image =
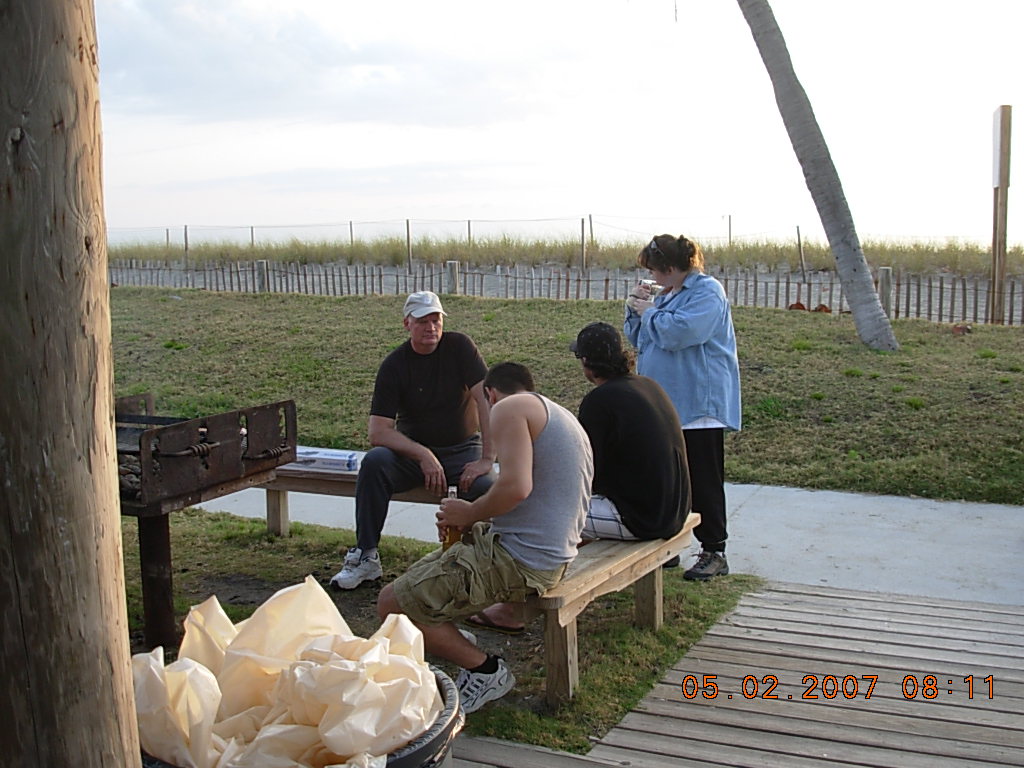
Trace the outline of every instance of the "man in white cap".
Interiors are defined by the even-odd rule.
[[[458,485],[460,498],[472,500],[483,494],[494,482],[494,453],[489,434],[489,406],[482,383],[488,368],[474,343],[466,334],[443,331],[445,313],[437,295],[429,291],[411,293],[404,305],[404,326],[410,337],[384,359],[377,373],[370,410],[368,437],[373,448],[363,458],[357,479],[355,501],[357,545],[346,554],[342,568],[331,580],[331,585],[341,589],[353,589],[365,581],[380,579],[383,573],[377,549],[392,495],[422,484],[441,499],[450,485]]]

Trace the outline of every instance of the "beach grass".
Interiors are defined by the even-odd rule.
[[[467,266],[520,265],[535,266],[543,264],[579,266],[585,256],[588,266],[609,269],[633,269],[644,240],[529,239],[506,236],[480,239],[418,238],[411,242],[412,258],[419,263],[439,265],[453,259]],[[371,240],[333,241],[293,240],[277,243],[202,242],[190,246],[187,259],[196,265],[264,260],[273,262],[362,264],[377,266],[406,264],[410,256],[410,244],[402,237],[385,237]],[[992,268],[989,248],[963,241],[900,241],[866,240],[862,245],[868,264],[873,267],[889,266],[910,274],[948,273],[963,276],[984,275]],[[777,241],[739,238],[731,243],[702,245],[708,263],[725,269],[752,268],[798,270],[833,270],[834,260],[827,244],[811,241]],[[110,259],[156,262],[179,262],[185,254],[181,245],[128,243],[110,246]],[[1024,275],[1024,246],[1009,246],[1007,256],[1007,275]]]

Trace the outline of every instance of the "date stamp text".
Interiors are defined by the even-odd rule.
[[[841,698],[848,700],[861,699],[868,700],[880,690],[879,686],[898,684],[903,698],[909,700],[919,699],[932,700],[947,697],[984,698],[995,699],[995,675],[980,677],[969,675],[962,678],[952,678],[930,674],[921,675],[907,674],[897,684],[897,679],[880,681],[880,674],[848,675],[803,675],[801,682],[802,692],[794,694],[780,691],[780,677],[774,674],[745,675],[739,683],[738,690],[727,690],[718,680],[718,675],[689,675],[684,677],[680,685],[682,697],[689,700],[701,697],[705,699],[732,698],[776,700],[830,700]]]

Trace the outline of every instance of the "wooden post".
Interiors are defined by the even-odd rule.
[[[0,761],[7,766],[138,766],[140,761],[127,628],[113,408],[113,386],[106,225],[102,203],[97,44],[92,0],[35,0],[5,4],[0,34],[0,123],[4,126],[0,165],[0,243],[0,360],[0,385],[6,399],[0,409],[0,563],[0,678],[3,682],[0,727]]]
[[[350,220],[349,223],[350,243],[350,247],[354,247],[354,225],[352,220]]]
[[[568,621],[565,626],[559,625],[557,611],[546,611],[544,618],[544,631],[546,691],[546,701],[549,706],[556,707],[572,698],[574,692],[579,684],[577,623],[575,618]]]
[[[586,218],[581,218],[580,262],[582,269],[586,269]]]
[[[185,287],[191,287],[191,281],[189,278],[189,248],[188,225],[183,225],[184,261],[184,273]]]
[[[411,223],[409,219],[406,219],[407,268],[408,272],[412,272],[413,252],[411,237]]]
[[[991,288],[989,294],[989,322],[993,324],[1004,324],[1006,268],[1008,199],[1011,126],[1011,106],[1003,105],[994,114],[994,212],[991,281]]]
[[[271,534],[282,537],[289,537],[290,519],[289,512],[288,491],[266,489],[267,524],[268,530]]]
[[[798,251],[802,277],[802,282],[806,283],[807,281],[805,259],[800,230],[799,225],[796,228]]]
[[[892,267],[880,267],[878,274],[878,291],[882,308],[887,317],[892,318]]]
[[[471,220],[467,220],[467,243],[471,248],[473,244],[472,227]]]
[[[634,589],[635,613],[634,618],[636,626],[645,627],[655,632],[662,627],[664,618],[663,607],[663,569],[659,566],[636,582]]]
[[[269,282],[268,278],[269,272],[269,265],[267,260],[259,260],[256,262],[257,272],[256,288],[257,292],[267,292],[269,288]]]

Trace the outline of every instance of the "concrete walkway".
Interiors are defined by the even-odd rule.
[[[959,600],[1024,605],[1024,506],[955,502],[754,485],[727,484],[730,535],[727,553],[732,573],[752,573],[774,581]],[[295,521],[355,529],[352,498],[293,493],[289,495],[290,518]],[[432,505],[393,502],[383,533],[436,542]],[[248,490],[214,500],[201,506],[248,517],[265,517],[265,492]]]

